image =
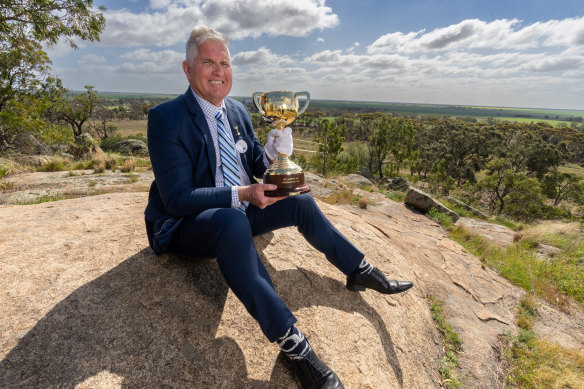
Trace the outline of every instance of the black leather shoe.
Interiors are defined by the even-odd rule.
[[[346,286],[350,291],[364,291],[368,288],[373,289],[383,294],[394,294],[403,292],[409,289],[413,286],[413,283],[409,281],[405,281],[387,280],[385,276],[375,266],[369,274],[360,274],[358,270],[357,270],[348,276]]]
[[[290,359],[286,356],[283,357],[290,364],[295,375],[300,384],[302,389],[344,389],[343,385],[336,374],[322,361],[318,357],[312,349],[307,356],[307,358],[295,360]]]

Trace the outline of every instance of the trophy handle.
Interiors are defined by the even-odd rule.
[[[306,109],[307,108],[310,101],[310,96],[309,92],[305,91],[301,91],[303,92],[298,92],[294,94],[294,96],[295,100],[297,96],[305,96],[306,98],[305,102],[303,106],[303,107],[298,110],[298,115],[302,114]]]
[[[261,99],[264,94],[263,92],[254,92],[252,95],[252,99],[254,103],[259,112],[263,117],[264,113],[261,107],[261,103],[260,101]]]

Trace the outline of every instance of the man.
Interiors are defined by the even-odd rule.
[[[228,285],[259,324],[262,331],[271,342],[277,341],[284,354],[289,357],[295,373],[303,388],[344,388],[339,379],[316,355],[300,330],[294,325],[297,320],[275,291],[268,273],[257,253],[252,237],[280,228],[294,225],[315,248],[324,253],[326,258],[347,276],[347,289],[363,292],[367,287],[383,293],[399,293],[412,287],[412,282],[387,281],[383,274],[364,260],[364,255],[336,230],[319,209],[310,195],[271,198],[264,195],[264,191],[275,189],[275,185],[257,183],[254,177],[261,177],[271,161],[281,152],[291,154],[292,138],[290,130],[271,132],[263,149],[253,131],[249,114],[243,105],[227,97],[232,85],[232,73],[226,36],[206,27],[198,27],[193,30],[187,43],[183,69],[190,85],[185,94],[151,109],[148,116],[148,144],[155,180],[152,184],[145,215],[148,238],[151,246],[157,254],[170,250],[198,257],[217,258],[219,268]]]

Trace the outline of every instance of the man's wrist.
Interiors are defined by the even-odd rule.
[[[236,189],[238,200],[238,205],[239,203],[239,202],[248,201],[249,201],[248,195],[249,187],[247,186],[239,186],[235,187],[232,187]]]

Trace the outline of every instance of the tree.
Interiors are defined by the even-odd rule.
[[[99,39],[99,35],[105,26],[105,19],[101,12],[106,8],[94,9],[92,0],[0,0],[0,113],[0,148],[11,148],[10,141],[15,139],[15,134],[19,131],[28,131],[26,126],[15,126],[14,118],[20,117],[22,122],[36,122],[35,129],[37,133],[53,126],[38,122],[39,116],[45,109],[46,96],[30,96],[39,88],[43,89],[43,84],[52,81],[49,76],[50,60],[43,48],[43,45],[52,45],[58,42],[63,36],[72,47],[76,47],[75,38],[94,41]],[[22,104],[42,104],[38,107],[26,107]],[[34,116],[26,118],[27,112]]]
[[[412,120],[399,117],[391,117],[389,120],[389,129],[388,134],[390,146],[390,151],[396,163],[396,168],[398,175],[400,170],[402,163],[411,156],[414,151],[415,145],[414,140],[415,142],[416,129]]]
[[[379,175],[379,178],[383,178],[383,164],[390,151],[391,145],[389,135],[389,118],[384,115],[377,123],[377,127],[373,132],[369,138],[369,153],[371,158],[377,165],[377,171]]]
[[[529,177],[525,172],[515,172],[512,168],[510,161],[502,158],[496,158],[487,164],[487,174],[477,184],[476,188],[483,198],[487,199],[490,212],[498,214],[504,213],[520,219],[529,219],[538,216],[541,212],[543,205],[543,200],[539,183],[537,179]]]
[[[93,90],[94,86],[85,86],[86,92],[71,98],[66,96],[59,99],[54,105],[49,114],[52,120],[58,122],[62,122],[68,124],[71,128],[75,137],[77,137],[84,133],[84,126],[92,115],[95,108],[99,100],[97,93]]]
[[[564,199],[570,199],[580,204],[584,199],[584,184],[581,177],[572,173],[561,173],[556,170],[544,177],[542,185],[543,194],[549,198],[554,200],[554,206],[558,206]]]
[[[322,120],[321,127],[319,133],[315,135],[315,140],[319,145],[318,153],[316,156],[315,161],[319,168],[319,169],[324,177],[334,166],[334,163],[339,153],[343,150],[342,146],[346,133],[346,126],[337,126],[337,124],[328,120]]]
[[[101,12],[105,7],[93,8],[93,0],[3,0],[0,10],[0,104],[4,103],[16,94],[29,91],[46,73],[50,62],[46,54],[42,49],[42,44],[52,45],[57,43],[61,37],[65,37],[67,41],[72,47],[77,47],[74,38],[93,41],[99,40],[99,36],[105,25],[105,18]]]

